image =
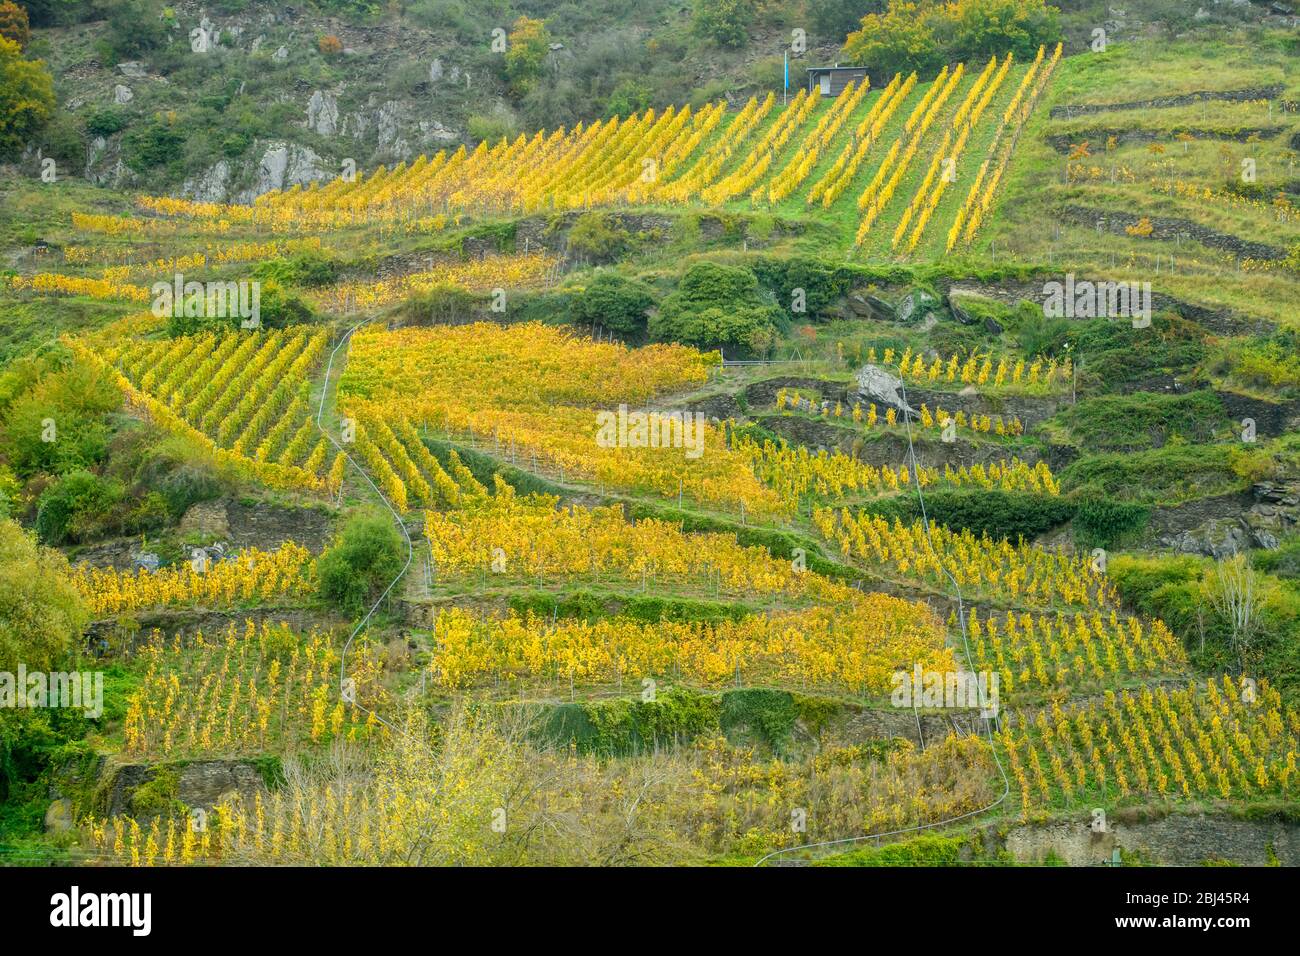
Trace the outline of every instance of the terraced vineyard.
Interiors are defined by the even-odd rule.
[[[1297,863],[1296,757],[1300,744],[1300,355],[1292,303],[1300,281],[1295,46],[1273,14],[1229,32],[1217,8],[1168,41],[1133,27],[1107,51],[1077,41],[1084,23],[1034,0],[962,0],[869,13],[843,40],[864,68],[774,90],[769,78],[690,90],[668,103],[623,84],[616,108],[561,109],[563,44],[536,47],[555,73],[521,78],[520,53],[472,80],[499,86],[503,108],[454,133],[386,106],[378,125],[393,159],[358,170],[286,145],[282,170],[243,176],[213,172],[171,189],[161,160],[126,188],[3,173],[0,363],[0,671],[88,677],[82,703],[0,706],[0,861],[84,866],[1162,864]],[[265,83],[347,77],[369,42],[363,33],[271,58]],[[321,151],[373,131],[318,90],[306,125]],[[161,109],[151,130],[101,136],[131,161],[180,148]],[[429,92],[451,64],[404,72],[403,85]],[[546,30],[523,13],[508,35],[522,48]],[[743,57],[692,25],[691,49]],[[251,123],[240,86],[217,104]],[[106,132],[121,118],[107,106],[89,125]],[[70,40],[41,24],[38,48]],[[796,70],[826,57],[799,49]]]

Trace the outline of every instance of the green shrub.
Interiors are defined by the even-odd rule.
[[[1080,382],[1086,380],[1102,392],[1120,392],[1154,378],[1188,375],[1207,355],[1204,329],[1172,312],[1153,316],[1150,328],[1134,329],[1130,323],[1105,320],[1074,321],[1070,339],[1080,367]]]
[[[543,739],[555,746],[575,745],[580,753],[593,753],[603,756],[625,756],[643,753],[680,741],[686,741],[719,727],[720,700],[715,696],[703,694],[683,688],[669,688],[655,694],[652,700],[622,697],[561,706],[553,709],[540,731]]]
[[[134,127],[124,135],[123,152],[125,163],[138,173],[147,173],[154,169],[178,163],[181,159],[186,138],[180,129],[155,118],[144,125]]]
[[[730,345],[761,354],[768,352],[775,343],[779,330],[787,324],[777,309],[760,297],[756,276],[749,270],[706,261],[693,264],[682,277],[673,293],[665,298],[658,312],[649,322],[649,334],[654,340],[673,341],[704,348]]]
[[[576,299],[575,315],[581,322],[599,325],[618,333],[631,336],[642,336],[646,333],[648,312],[656,302],[650,286],[637,280],[624,278],[616,273],[600,271]]]
[[[167,37],[166,27],[160,16],[160,4],[147,0],[115,0],[108,12],[108,29],[105,40],[107,50],[115,61],[137,59],[148,52],[164,45]]]
[[[120,481],[102,478],[88,471],[81,470],[70,473],[46,488],[38,500],[36,523],[36,533],[43,543],[55,545],[92,536],[106,518],[125,498],[125,489]]]
[[[1300,535],[1294,535],[1282,541],[1277,549],[1254,552],[1254,564],[1258,569],[1285,579],[1300,579]]]
[[[733,733],[745,728],[757,734],[775,750],[780,752],[788,742],[799,715],[793,695],[787,691],[759,688],[748,688],[728,691],[722,695],[721,725],[724,732]]]
[[[55,474],[92,467],[104,459],[111,430],[107,415],[121,406],[122,394],[107,376],[81,363],[42,375],[47,366],[27,364],[22,378],[9,383],[20,389],[0,418],[0,449],[17,476],[27,477],[40,472]],[[34,380],[25,377],[29,374],[39,376]]]
[[[927,74],[946,62],[981,60],[1013,52],[1018,60],[1033,57],[1038,46],[1060,39],[1059,10],[1042,0],[966,0],[955,4],[891,0],[884,14],[871,14],[862,19],[860,29],[846,36],[844,47],[845,58],[885,74],[913,69]]]
[[[85,125],[88,133],[95,136],[108,137],[126,128],[130,121],[125,111],[111,107],[106,107],[92,112],[86,119]]]
[[[1144,530],[1152,509],[1147,505],[1121,502],[1110,499],[1089,497],[1081,500],[1076,504],[1073,527],[1076,543],[1085,548],[1111,548]]]
[[[880,847],[868,847],[819,861],[817,865],[828,866],[858,866],[871,867],[902,866],[909,867],[932,866],[950,867],[960,864],[973,849],[971,838],[925,835]]]
[[[489,114],[475,114],[470,116],[467,122],[467,130],[471,139],[481,142],[495,143],[503,139],[513,139],[518,133],[518,122],[510,113],[503,111],[496,111]]]
[[[761,284],[773,293],[779,306],[789,311],[796,298],[796,290],[802,290],[806,314],[813,318],[824,316],[832,304],[851,290],[856,278],[852,270],[840,268],[837,264],[818,259],[804,258],[763,258],[754,263],[754,272]]]
[[[618,117],[628,117],[645,111],[651,103],[652,91],[649,87],[633,78],[626,78],[619,82],[610,95],[606,103],[604,114],[607,119]]]
[[[345,526],[336,544],[321,555],[316,563],[321,595],[349,613],[359,613],[366,609],[401,571],[407,558],[404,542],[388,516],[378,513],[367,513],[352,517]]]
[[[323,252],[307,250],[286,258],[282,257],[259,263],[253,269],[253,276],[260,280],[268,280],[283,285],[317,287],[333,283],[338,276],[339,262],[333,257]]]
[[[748,30],[754,19],[755,13],[754,0],[692,0],[692,30],[698,36],[720,47],[743,48],[748,42]]]
[[[593,622],[606,616],[606,609],[601,600],[589,592],[577,591],[558,595],[547,592],[530,592],[512,595],[509,600],[510,608],[521,615],[531,613],[539,617],[555,617]]]
[[[1032,539],[1068,521],[1076,513],[1074,504],[1060,497],[1024,492],[1016,492],[956,489],[928,491],[925,495],[925,512],[929,519],[955,531],[969,530],[973,534],[1015,540],[1021,537]],[[873,503],[870,510],[888,518],[898,517],[903,520],[915,520],[921,517],[920,504],[915,495],[905,494]]]
[[[627,250],[631,237],[629,232],[616,226],[611,216],[602,212],[587,212],[578,217],[568,233],[568,246],[571,251],[596,263],[607,262],[617,258]]]

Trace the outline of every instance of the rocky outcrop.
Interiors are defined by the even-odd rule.
[[[855,380],[857,385],[856,400],[894,408],[899,411],[918,414],[915,407],[904,402],[902,396],[904,386],[902,380],[879,366],[868,364],[859,369],[855,374]]]
[[[1154,511],[1148,525],[1150,538],[1155,547],[1221,559],[1250,548],[1277,548],[1282,538],[1300,528],[1300,481],[1258,482],[1249,492],[1209,497]]]
[[[1225,558],[1250,547],[1250,539],[1242,517],[1253,500],[1246,494],[1229,494],[1204,498],[1154,510],[1148,523],[1148,533],[1155,547],[1183,553]]]
[[[1243,519],[1256,545],[1268,549],[1278,548],[1282,538],[1300,531],[1300,480],[1280,482],[1263,482],[1253,486],[1254,503],[1245,514]]]
[[[896,311],[898,321],[907,323],[923,321],[934,313],[938,308],[939,302],[934,296],[923,290],[911,290],[903,296],[898,305]]]
[[[247,203],[266,192],[328,180],[338,174],[310,147],[287,142],[272,142],[255,146],[264,150],[252,175],[252,183],[245,185],[238,181],[235,168],[225,159],[220,160],[202,174],[185,181],[181,188],[181,195],[201,202],[222,202]]]
[[[891,322],[896,321],[898,317],[894,307],[879,297],[871,293],[863,291],[853,291],[846,297],[845,304],[849,312],[856,317],[882,322]]]
[[[164,795],[191,809],[211,810],[228,795],[236,793],[251,801],[257,792],[266,790],[261,772],[252,762],[238,760],[198,760],[173,767],[133,764],[122,765],[110,770],[112,777],[106,784],[107,816],[138,813],[141,809],[133,799],[140,788],[156,781],[161,771],[175,775],[175,786]]]
[[[321,136],[328,137],[335,136],[339,131],[339,110],[337,101],[333,94],[316,89],[312,94],[307,105],[306,126]]]

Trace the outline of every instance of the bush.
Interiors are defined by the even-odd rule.
[[[171,125],[155,118],[143,127],[134,128],[126,134],[123,142],[125,163],[137,172],[145,173],[158,167],[171,165],[181,161],[185,138],[182,132]]]
[[[772,346],[784,321],[777,309],[762,299],[754,273],[745,268],[730,267],[711,262],[699,262],[692,265],[682,277],[676,290],[665,299],[658,313],[649,323],[649,335],[656,340],[669,340],[699,347],[737,346],[758,353],[766,353]]]
[[[617,258],[627,249],[631,237],[627,231],[615,226],[612,217],[603,212],[587,212],[578,217],[569,231],[568,246],[571,251],[595,263],[607,262]]]
[[[149,0],[116,0],[108,15],[108,29],[105,40],[106,52],[112,60],[117,61],[137,58],[164,45],[167,37],[166,28],[160,17],[159,6]]]
[[[512,89],[518,96],[529,92],[541,75],[544,61],[549,51],[551,37],[541,20],[521,16],[515,22],[509,35],[505,58],[505,73]]]
[[[1080,369],[1081,388],[1085,378],[1103,392],[1122,392],[1152,379],[1187,375],[1205,358],[1207,350],[1204,332],[1200,326],[1173,313],[1163,313],[1153,317],[1151,328],[1134,330],[1129,323],[1104,320],[1074,321],[1071,336]]]
[[[38,27],[45,27],[65,24],[95,18],[101,15],[96,9],[96,5],[83,3],[78,0],[24,0],[21,5],[29,16],[31,24]]]
[[[326,285],[335,281],[338,274],[338,260],[322,252],[308,250],[296,254],[288,258],[279,258],[260,263],[252,270],[255,278],[272,281],[279,284],[314,287]]]
[[[669,688],[649,701],[621,698],[581,705],[593,732],[581,750],[607,756],[628,755],[650,752],[656,748],[687,740],[717,728],[719,721],[719,701],[717,697],[679,688]]]
[[[4,608],[4,626],[0,628],[0,671],[15,672],[20,661],[33,670],[48,670],[71,649],[87,623],[88,615],[78,592],[70,580],[68,561],[59,553],[39,546],[16,522],[4,520],[0,522],[0,607]]]
[[[1254,552],[1254,564],[1260,570],[1287,579],[1300,579],[1300,535],[1294,535],[1281,542],[1277,549]]]
[[[173,519],[180,519],[192,505],[199,502],[213,500],[221,495],[221,485],[215,476],[205,469],[189,464],[183,464],[166,475],[158,485],[158,492],[168,512]]]
[[[730,734],[745,729],[759,737],[779,752],[788,741],[798,716],[793,695],[787,691],[758,688],[750,688],[725,692],[722,700],[721,727]]]
[[[856,277],[851,270],[841,268],[836,264],[813,258],[764,258],[755,263],[754,272],[763,286],[772,291],[781,307],[790,311],[795,300],[796,290],[802,290],[806,315],[821,318],[837,300],[848,293],[855,283]]]
[[[613,272],[599,272],[577,300],[575,313],[582,322],[600,325],[617,333],[632,336],[643,336],[646,331],[648,310],[655,304],[654,296],[649,286],[639,281],[625,278]]]
[[[43,156],[52,158],[74,166],[82,164],[85,160],[87,143],[83,125],[77,116],[67,111],[60,111],[55,114],[41,132],[38,142]]]
[[[24,59],[18,42],[0,36],[0,161],[20,154],[24,148],[46,125],[54,113],[55,103],[52,79],[43,62]]]
[[[321,54],[328,57],[332,57],[341,54],[343,50],[343,45],[340,39],[334,34],[320,36],[317,43],[318,49]]]
[[[607,100],[604,113],[606,118],[627,117],[646,110],[651,102],[652,92],[649,87],[633,79],[624,79],[614,89]]]
[[[406,560],[405,544],[388,516],[383,514],[374,513],[358,515],[349,520],[335,545],[321,555],[316,565],[322,596],[346,611],[356,614],[363,612],[401,571]]]
[[[129,123],[129,118],[125,112],[119,109],[111,107],[96,110],[87,116],[85,124],[87,132],[95,136],[108,137],[126,128]]]
[[[0,424],[0,449],[17,475],[26,478],[40,472],[56,474],[87,468],[103,460],[111,430],[106,415],[121,406],[121,394],[109,378],[84,365],[73,365],[66,369],[45,374],[10,404]]]
[[[26,48],[30,40],[30,23],[27,11],[10,0],[0,0],[0,36],[15,42],[22,48]]]
[[[103,526],[104,518],[116,508],[126,495],[121,481],[100,478],[87,470],[73,472],[46,488],[38,500],[36,531],[42,543],[53,545],[63,544],[70,540],[83,540],[90,537]]]
[[[445,284],[429,287],[404,300],[398,310],[400,315],[405,321],[415,323],[436,322],[450,322],[472,314],[475,309],[477,300],[474,293],[458,285]]]
[[[718,46],[738,48],[746,45],[748,41],[748,31],[754,19],[755,9],[753,0],[692,0],[692,30],[698,36]]]
[[[274,279],[260,280],[258,300],[258,314],[261,328],[274,329],[311,322],[315,317],[309,306],[299,297],[287,291]],[[175,337],[225,329],[238,329],[244,320],[235,309],[236,314],[223,316],[172,314],[168,316],[167,328],[169,335]]]
[[[1102,498],[1085,498],[1076,504],[1073,527],[1076,543],[1083,548],[1111,548],[1144,530],[1152,509],[1148,505],[1121,502]]]
[[[871,14],[862,19],[860,29],[846,36],[843,55],[857,64],[883,74],[915,70],[922,74],[932,73],[946,62],[981,60],[1013,52],[1019,62],[1034,57],[1038,46],[1060,39],[1058,10],[1042,0],[959,0],[951,4],[933,0],[891,0],[884,14]]]
[[[869,13],[879,13],[884,5],[882,0],[824,0],[808,5],[808,11],[814,34],[818,39],[841,46],[849,33],[859,28],[863,17]]]
[[[510,140],[518,134],[518,124],[514,117],[507,112],[495,111],[491,115],[475,114],[470,116],[467,123],[467,128],[470,138],[479,141],[495,142],[505,138]]]
[[[1147,451],[1088,455],[1078,459],[1061,471],[1060,478],[1062,487],[1076,496],[1102,497],[1128,501],[1170,504],[1201,497],[1239,490],[1250,482],[1234,473],[1233,456],[1239,449],[1223,445],[1189,445],[1174,443],[1161,448]],[[1263,455],[1261,450],[1251,452],[1252,456]]]
[[[1023,492],[971,490],[933,490],[925,494],[925,510],[928,518],[954,531],[968,530],[973,534],[1015,540],[1020,537],[1032,539],[1068,521],[1076,513],[1074,504],[1059,497]],[[881,501],[880,513],[887,518],[898,516],[904,520],[920,518],[920,506],[915,495],[903,495]],[[894,506],[886,511],[886,502]]]

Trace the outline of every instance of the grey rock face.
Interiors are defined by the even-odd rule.
[[[938,303],[934,297],[922,290],[912,290],[900,302],[897,309],[897,317],[899,322],[910,322],[923,320],[931,314]]]
[[[1205,555],[1220,561],[1250,547],[1250,539],[1240,519],[1234,517],[1211,518],[1196,528],[1182,532],[1167,539],[1165,543],[1174,550],[1183,553]]]
[[[239,201],[250,201],[257,196],[270,191],[327,179],[331,175],[324,167],[321,157],[308,147],[295,144],[273,143],[268,146],[259,165],[256,184],[250,193],[241,194]]]
[[[114,88],[114,103],[118,105],[123,105],[133,101],[134,95],[130,88],[121,84],[117,84]]]
[[[857,397],[861,402],[887,405],[908,413],[917,414],[916,410],[904,402],[902,397],[903,381],[880,366],[868,364],[859,369],[855,376],[858,388]]]
[[[306,126],[322,136],[331,137],[340,133],[339,122],[339,111],[337,101],[333,94],[318,90],[312,93],[307,106]]]
[[[857,316],[878,321],[894,321],[897,317],[894,309],[888,303],[876,296],[865,292],[851,292],[847,298],[847,304],[850,310]]]
[[[182,194],[195,200],[203,202],[224,202],[229,195],[231,180],[231,169],[227,160],[221,159],[204,173],[185,181],[182,186]]]

